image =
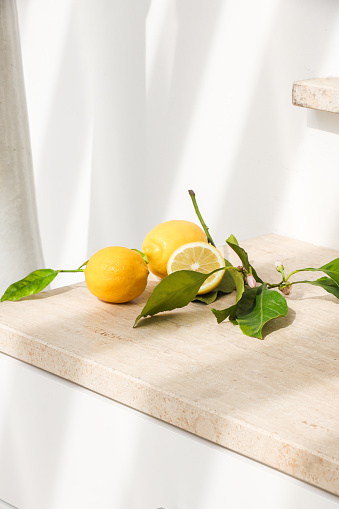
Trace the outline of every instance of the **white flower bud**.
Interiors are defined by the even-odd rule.
[[[246,277],[246,281],[249,287],[252,288],[256,287],[256,281],[253,275],[249,273]]]

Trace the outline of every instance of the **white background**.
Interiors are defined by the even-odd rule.
[[[194,188],[204,217],[217,244],[222,244],[232,232],[240,240],[272,232],[339,249],[339,115],[293,107],[291,97],[292,83],[297,80],[339,75],[339,3],[335,0],[63,0],[17,0],[40,229],[46,266],[58,269],[76,268],[98,249],[110,245],[140,248],[147,231],[160,222],[174,218],[197,221],[187,191]]]

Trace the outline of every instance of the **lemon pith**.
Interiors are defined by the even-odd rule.
[[[181,246],[188,243],[198,241],[207,243],[207,239],[203,230],[197,225],[189,221],[181,220],[171,220],[159,224],[148,233],[143,242],[142,249],[148,258],[149,262],[149,270],[158,277],[163,278],[167,275],[167,266],[169,258],[174,251]]]
[[[167,267],[168,274],[180,270],[192,270],[207,274],[218,268],[225,267],[225,262],[223,257],[219,251],[212,245],[201,242],[193,242],[179,247],[178,249],[173,252],[169,259]],[[221,270],[208,277],[204,284],[200,288],[198,295],[207,293],[213,290],[218,286],[222,279],[225,272]]]

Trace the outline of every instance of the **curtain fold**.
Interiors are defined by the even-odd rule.
[[[43,267],[43,260],[37,216],[27,109],[22,65],[20,41],[16,5],[15,0],[0,0],[0,233],[0,291],[2,295],[7,286],[16,280],[20,279],[33,270]]]

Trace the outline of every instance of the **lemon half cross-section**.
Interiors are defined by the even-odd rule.
[[[181,270],[191,270],[207,274],[218,268],[225,267],[225,262],[223,257],[219,251],[212,245],[204,242],[193,242],[181,246],[173,252],[168,262],[167,269],[168,274]],[[208,293],[217,287],[221,281],[224,275],[224,271],[221,270],[209,276],[201,287],[197,295]]]

